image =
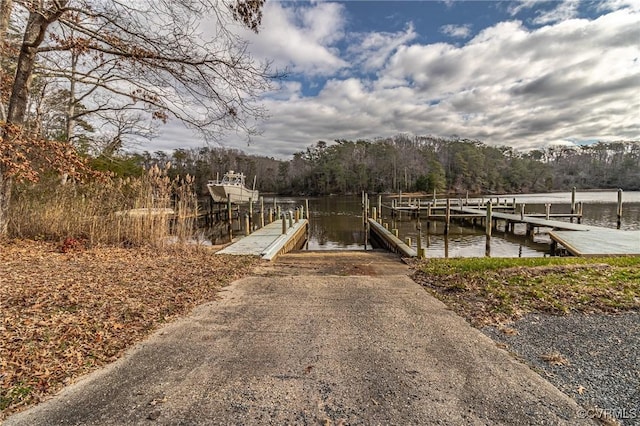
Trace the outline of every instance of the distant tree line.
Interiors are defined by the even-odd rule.
[[[243,171],[247,176],[247,182],[250,186],[257,175],[257,187],[263,192],[296,195],[352,194],[364,191],[373,193],[406,191],[419,191],[445,193],[476,193],[539,192],[569,189],[574,186],[580,189],[592,189],[621,188],[627,190],[640,190],[640,141],[602,142],[577,147],[557,146],[525,152],[518,152],[509,147],[493,147],[476,140],[399,135],[374,141],[362,140],[336,140],[334,144],[321,141],[296,154],[288,161],[250,155],[235,149],[208,147],[187,150],[179,149],[170,154],[160,152],[129,155],[102,166],[107,169],[123,168],[119,173],[134,173],[139,168],[171,163],[170,174],[195,176],[196,188],[204,195],[207,181],[229,170]]]

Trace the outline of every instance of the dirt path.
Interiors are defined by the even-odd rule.
[[[166,327],[128,353],[123,359],[75,384],[48,402],[6,420],[6,425],[70,424],[79,425],[164,424],[170,425],[291,424],[311,425],[382,424],[580,424],[580,409],[572,400],[502,350],[408,278],[408,269],[393,256],[385,253],[302,253],[284,256],[275,264],[262,265],[255,276],[237,281],[222,293],[222,299],[200,307],[188,317]]]

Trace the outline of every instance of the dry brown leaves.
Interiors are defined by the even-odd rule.
[[[0,412],[0,420],[9,414],[41,400],[85,373],[114,360],[129,346],[146,336],[161,324],[183,314],[198,304],[215,299],[217,291],[223,286],[249,273],[259,260],[251,257],[214,256],[204,249],[173,249],[167,250],[102,248],[64,253],[55,244],[21,241],[0,243]]]

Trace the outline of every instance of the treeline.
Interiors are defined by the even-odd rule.
[[[243,171],[248,177],[248,185],[257,176],[257,187],[263,192],[296,195],[317,195],[358,193],[362,191],[378,192],[414,191],[462,193],[466,191],[473,193],[539,192],[568,189],[574,186],[580,189],[609,188],[621,188],[627,190],[640,190],[640,142],[602,142],[578,147],[558,146],[521,153],[509,147],[494,147],[475,140],[398,135],[394,137],[372,141],[362,140],[355,141],[337,140],[334,144],[321,141],[296,154],[288,161],[248,155],[238,150],[221,148],[179,149],[170,154],[162,152],[137,154],[126,158],[135,167],[149,167],[154,164],[172,163],[170,174],[194,175],[196,186],[202,194],[206,193],[206,181],[229,170]]]

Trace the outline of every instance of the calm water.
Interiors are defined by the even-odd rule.
[[[364,233],[362,223],[361,196],[352,197],[326,197],[309,199],[311,213],[310,230],[310,238],[307,246],[307,250],[324,250],[345,249],[362,250],[364,246]],[[433,222],[428,226],[424,219],[421,223],[422,228],[423,244],[427,246],[427,257],[485,257],[485,238],[483,225],[473,228],[451,223],[449,236],[444,236],[443,222]],[[516,225],[515,235],[501,232],[503,224],[499,224],[498,230],[494,231],[491,246],[491,257],[537,257],[546,255],[549,250],[550,239],[545,229],[541,229],[532,239],[526,238],[524,225]],[[616,228],[616,215],[617,195],[616,191],[600,191],[596,192],[577,192],[575,202],[583,202],[583,224]],[[525,203],[527,212],[545,213],[544,203],[552,203],[551,213],[569,213],[571,197],[570,192],[545,194],[500,195],[500,199],[512,201],[515,197],[517,203]],[[640,230],[640,192],[624,192],[623,197],[623,214],[622,229],[631,230]],[[417,220],[404,217],[400,220],[391,219],[389,211],[383,208],[384,221],[389,223],[391,228],[398,228],[400,239],[411,237],[414,248],[417,235]],[[278,199],[278,204],[292,206],[304,204],[304,199]],[[377,197],[371,196],[371,204],[376,203]],[[383,198],[383,204],[388,204],[388,199]],[[471,204],[477,199],[470,199]],[[269,201],[265,197],[265,205]]]

